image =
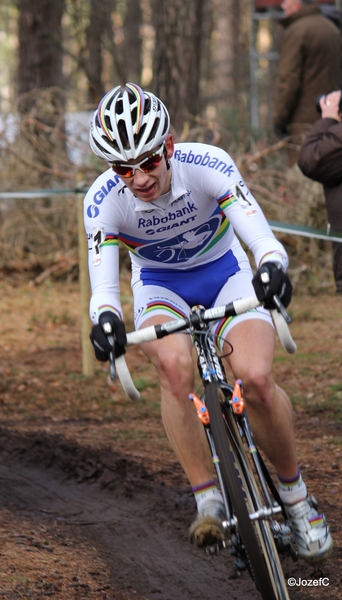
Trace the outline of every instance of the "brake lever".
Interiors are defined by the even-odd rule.
[[[291,319],[286,309],[280,300],[279,296],[275,293],[272,298],[276,306],[278,311],[282,316],[287,324],[291,324]],[[266,286],[270,281],[269,273],[264,271],[261,275],[261,279],[262,283]]]
[[[115,337],[114,337],[111,324],[108,322],[102,325],[104,333],[106,334],[108,341],[111,345],[112,349],[109,354],[109,370],[110,378],[112,381],[116,379],[115,355],[114,351],[115,345]]]
[[[115,364],[114,345],[115,345],[114,336],[108,336],[108,340],[111,345],[113,349],[109,354],[109,372],[111,380],[115,380],[116,378],[116,368]]]
[[[278,312],[280,312],[287,324],[290,324],[291,322],[291,318],[286,309],[280,300],[278,296],[278,295],[275,294],[273,297],[273,300],[275,304],[277,307]]]

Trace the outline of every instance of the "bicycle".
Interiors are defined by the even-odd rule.
[[[260,304],[255,295],[223,306],[210,309],[195,306],[186,318],[127,333],[127,346],[157,339],[176,332],[189,330],[197,355],[197,366],[203,386],[201,397],[194,393],[188,396],[194,404],[205,430],[217,476],[223,497],[226,513],[225,527],[230,530],[228,540],[207,548],[208,553],[217,553],[220,549],[228,548],[235,559],[235,566],[240,571],[247,568],[263,600],[289,600],[287,589],[280,560],[279,553],[288,552],[296,561],[297,555],[291,539],[291,531],[287,523],[284,507],[271,476],[255,444],[244,404],[241,381],[237,380],[233,386],[228,383],[221,358],[218,354],[208,323],[226,317],[234,316],[255,308]],[[271,311],[280,340],[285,350],[291,353],[297,349],[287,326],[291,319],[277,297],[274,297],[279,309]],[[110,358],[110,375],[112,379],[118,374],[125,392],[134,401],[140,396],[132,380],[123,355],[115,360],[112,352]],[[111,326],[107,323],[102,326],[114,348]],[[282,517],[282,523],[275,520],[277,515]]]

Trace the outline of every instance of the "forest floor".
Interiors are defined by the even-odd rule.
[[[141,401],[133,403],[125,398],[120,385],[109,385],[106,365],[96,364],[94,377],[83,377],[80,338],[80,298],[78,284],[46,281],[39,287],[19,278],[1,276],[0,296],[2,319],[0,344],[0,597],[8,600],[26,598],[137,600],[240,599],[257,600],[258,596],[247,573],[237,576],[229,553],[221,552],[219,556],[208,556],[188,543],[187,530],[195,514],[195,506],[190,488],[168,445],[160,419],[158,386],[154,372],[139,349],[133,347],[126,355],[136,384],[141,392]],[[341,478],[342,460],[342,299],[329,289],[321,295],[295,295],[290,308],[292,320],[291,330],[298,347],[296,355],[285,355],[278,341],[275,362],[276,379],[288,392],[294,407],[296,433],[301,467],[309,491],[316,496],[329,521],[334,539],[334,552],[327,563],[315,569],[302,561],[284,560],[285,577],[294,579],[295,585],[289,589],[291,600],[336,600],[342,597],[342,482]],[[128,276],[124,275],[122,298],[129,329],[132,325]]]

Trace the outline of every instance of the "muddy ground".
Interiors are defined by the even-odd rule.
[[[227,550],[218,556],[208,556],[188,544],[187,529],[195,514],[195,504],[188,484],[169,447],[160,421],[157,383],[153,372],[139,349],[130,349],[127,356],[135,381],[141,392],[141,399],[136,405],[125,398],[119,384],[109,387],[106,367],[98,363],[93,378],[83,377],[80,344],[80,301],[78,284],[46,281],[38,287],[20,279],[1,277],[0,284],[2,319],[0,347],[0,597],[8,600],[26,598],[145,600],[232,599],[257,600],[258,596],[247,574],[237,575]],[[323,295],[311,296],[295,295],[290,311],[293,319],[291,330],[298,346],[297,355],[286,356],[278,342],[275,365],[276,379],[288,392],[294,405],[298,448],[302,470],[310,492],[316,496],[330,523],[335,543],[334,551],[327,564],[316,570],[300,561],[283,560],[286,577],[296,579],[290,593],[291,600],[314,599],[336,600],[342,596],[341,474],[342,462],[342,299],[329,288]],[[131,307],[128,278],[124,276],[123,298],[127,320],[131,324]]]

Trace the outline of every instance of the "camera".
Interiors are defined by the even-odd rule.
[[[321,114],[322,110],[321,112],[320,102],[321,98],[325,97],[328,94],[322,94],[318,96],[315,101],[315,106],[318,113]],[[341,112],[342,114],[342,90],[338,90],[341,92],[341,97],[339,103],[339,112]]]

